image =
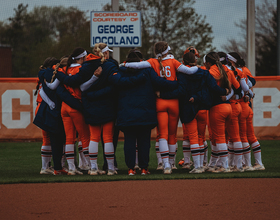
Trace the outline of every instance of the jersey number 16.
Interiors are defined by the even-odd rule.
[[[164,75],[167,77],[171,77],[171,75],[170,66],[167,66],[163,67],[163,68],[160,72],[161,77],[164,77]],[[162,72],[166,73],[163,75]]]

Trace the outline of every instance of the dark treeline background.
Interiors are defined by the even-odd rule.
[[[28,13],[28,5],[19,4],[14,10],[14,15],[9,18],[8,22],[0,22],[0,45],[8,45],[12,47],[12,59],[13,77],[19,77],[36,76],[38,72],[39,67],[47,57],[52,56],[58,58],[70,54],[75,47],[82,47],[91,52],[90,41],[90,19],[86,12],[81,11],[73,7],[65,7],[61,6],[49,7],[45,6],[35,7]],[[153,49],[154,43],[158,41],[163,40],[168,42],[176,59],[181,61],[184,50],[189,46],[195,46],[200,54],[199,64],[202,64],[202,58],[204,54],[217,49],[212,46],[213,35],[211,27],[204,16],[197,14],[193,8],[194,0],[161,0],[157,1],[151,0],[120,0],[120,10],[131,11],[141,11],[142,37],[142,47],[140,48],[146,60],[154,56]],[[276,15],[277,9],[266,0],[263,6],[256,8],[256,75],[276,75],[276,38],[277,28]],[[238,51],[246,60],[246,20],[241,20],[237,26],[240,27],[241,33],[244,37],[244,41],[238,42],[233,39],[229,39],[228,44],[223,46],[224,52]],[[131,48],[121,48],[120,58],[121,62],[126,59],[126,55]],[[103,9],[105,12],[111,10],[111,5],[105,5]]]

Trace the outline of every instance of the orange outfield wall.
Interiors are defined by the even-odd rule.
[[[0,106],[0,141],[21,140],[41,140],[42,137],[41,130],[33,124],[34,113],[36,108],[36,97],[33,95],[37,84],[37,78],[0,78],[0,95],[1,99]],[[280,139],[280,108],[279,110],[280,102],[280,76],[270,76],[266,77],[254,77],[257,81],[253,91],[256,95],[253,101],[254,123],[255,133],[258,139]],[[182,128],[179,123],[177,139],[182,140],[183,135]],[[151,138],[156,139],[156,129],[153,129]],[[121,133],[119,138],[123,138],[123,134]]]

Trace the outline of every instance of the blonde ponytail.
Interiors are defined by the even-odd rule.
[[[103,64],[106,60],[106,59],[103,53],[102,54],[102,49],[103,49],[108,45],[104,43],[98,43],[96,44],[95,45],[93,49],[94,54],[95,54],[100,57],[101,57],[101,64]]]

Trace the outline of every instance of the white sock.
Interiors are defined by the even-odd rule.
[[[49,164],[51,160],[52,156],[52,152],[51,147],[50,145],[45,145],[47,146],[42,145],[41,147],[41,151],[42,165],[42,169],[44,169],[44,170],[49,168]]]
[[[252,166],[251,163],[251,153],[250,146],[248,142],[244,142],[242,143],[243,149],[244,162],[246,166]]]
[[[203,167],[204,153],[204,145],[200,145],[202,146],[199,146],[200,150],[200,167]]]
[[[209,166],[213,167],[216,166],[217,161],[219,157],[218,154],[218,150],[216,145],[213,145],[210,141],[211,149],[211,155],[209,163]]]
[[[172,145],[170,144],[168,145],[169,147],[169,160],[170,164],[175,164],[175,158],[177,146],[176,144]]]
[[[155,145],[156,152],[158,163],[158,164],[163,162],[162,161],[161,155],[159,149],[159,142],[157,141]]]
[[[190,163],[191,151],[190,146],[190,142],[188,140],[184,140],[183,143],[183,151],[184,159],[184,163]]]
[[[91,162],[90,161],[89,150],[89,146],[86,146],[88,147],[83,148],[83,153],[85,157],[87,164],[88,165],[90,166]]]
[[[164,163],[164,167],[167,168],[165,167],[170,167],[169,158],[169,151],[168,144],[167,140],[163,139],[159,139],[159,148],[163,163]]]
[[[260,145],[258,141],[257,141],[252,144],[251,145],[252,149],[254,154],[255,162],[256,163],[260,165],[263,165],[261,155],[261,149]]]
[[[65,153],[69,169],[70,170],[76,170],[74,159],[74,144],[67,144],[65,147]]]
[[[242,167],[242,154],[243,150],[242,143],[240,142],[235,142],[233,143],[234,155],[234,165],[239,169],[243,168]]]
[[[219,152],[219,157],[221,162],[222,168],[223,166],[226,170],[228,167],[228,151],[226,143],[222,143],[220,144],[216,144],[217,146],[217,148]]]
[[[98,142],[92,141],[90,141],[89,146],[89,155],[91,167],[91,169],[98,169],[97,159],[98,155]]]
[[[200,166],[200,148],[198,144],[192,144],[194,145],[190,145],[192,157],[193,158],[194,166],[195,168],[199,168]]]
[[[234,162],[234,153],[233,142],[229,142],[228,145],[228,153],[229,151],[228,158],[228,162],[229,166],[234,166],[235,165]]]
[[[88,165],[87,161],[84,154],[82,146],[82,142],[80,140],[78,143],[79,158],[79,167],[85,166]]]
[[[112,142],[108,142],[110,143],[104,143],[104,149],[105,155],[108,165],[108,170],[114,170],[114,146]]]

